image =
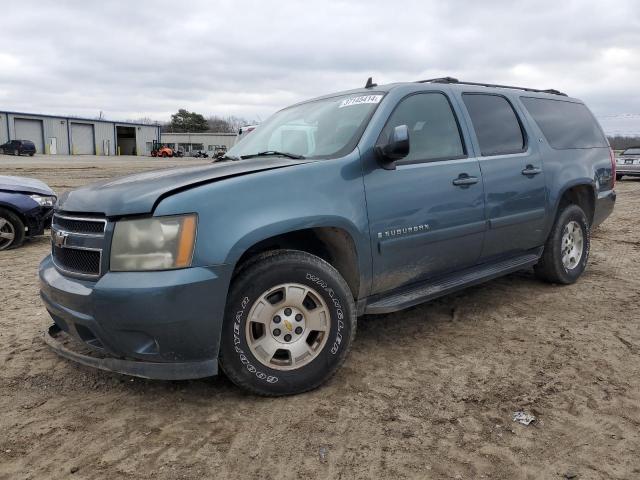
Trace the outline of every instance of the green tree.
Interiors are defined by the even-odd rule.
[[[209,128],[207,121],[203,115],[194,112],[190,112],[185,109],[179,109],[177,113],[171,115],[170,131],[175,132],[206,132]]]

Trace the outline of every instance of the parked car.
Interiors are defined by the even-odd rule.
[[[45,228],[49,227],[57,194],[44,183],[38,180],[24,177],[0,176],[0,250],[19,247],[26,238],[43,234]]]
[[[584,103],[559,92],[460,82],[447,78],[377,86],[370,80],[365,88],[320,97],[280,110],[227,153],[225,162],[140,174],[79,188],[59,198],[52,226],[53,252],[40,264],[41,296],[55,323],[44,338],[59,354],[88,366],[149,378],[180,379],[216,375],[220,367],[235,384],[259,395],[284,395],[307,391],[324,383],[341,366],[354,339],[357,316],[393,312],[531,266],[540,279],[557,284],[573,284],[587,268],[591,229],[612,213],[616,197],[614,156],[600,127]],[[67,337],[102,353],[100,358],[83,354],[62,341]]]
[[[36,148],[33,142],[29,140],[12,140],[1,145],[0,144],[0,149],[4,154],[21,155],[26,155],[33,156],[36,152]]]
[[[619,181],[624,176],[640,176],[640,146],[638,147],[632,147],[625,150],[616,158],[616,176]]]
[[[192,157],[197,158],[209,158],[209,156],[207,152],[200,150],[199,150],[192,153]]]

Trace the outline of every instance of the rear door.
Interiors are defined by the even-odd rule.
[[[485,228],[483,188],[478,160],[467,148],[458,119],[448,96],[441,92],[418,92],[410,95],[401,100],[391,114],[379,137],[378,143],[382,142],[396,126],[407,125],[410,137],[410,154],[397,162],[395,171],[375,167],[364,176],[373,254],[373,276],[372,293],[379,293],[473,265],[479,258]]]
[[[543,162],[537,144],[529,141],[525,125],[512,103],[505,95],[469,92],[462,94],[461,99],[467,111],[475,136],[476,150],[480,152],[479,161],[484,183],[485,207],[488,224],[480,261],[487,261],[493,258],[514,255],[544,244],[545,210],[547,199]]]

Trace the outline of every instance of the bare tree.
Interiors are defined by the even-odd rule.
[[[623,150],[631,147],[635,147],[640,146],[640,136],[625,136],[618,135],[614,136],[608,136],[609,143],[614,150]]]

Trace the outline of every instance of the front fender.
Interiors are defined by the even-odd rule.
[[[351,236],[356,249],[360,278],[361,291],[368,292],[371,281],[371,256],[367,213],[360,161],[357,151],[343,158],[303,164],[231,178],[183,191],[162,200],[153,215],[166,215],[193,212],[198,214],[198,230],[193,262],[194,266],[208,266],[225,264],[233,266],[252,245],[275,236],[303,229],[318,227],[332,227],[344,230]]]

